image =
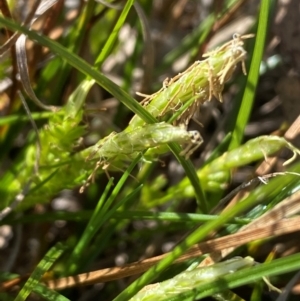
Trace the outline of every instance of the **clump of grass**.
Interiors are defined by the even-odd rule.
[[[203,58],[170,79],[164,81],[161,89],[150,95],[139,94],[145,98],[140,103],[128,94],[128,90],[116,84],[99,70],[112,52],[118,49],[118,33],[127,21],[131,24],[138,22],[129,13],[134,6],[143,24],[143,33],[146,38],[147,20],[141,9],[148,11],[147,5],[127,1],[120,13],[89,0],[78,11],[78,17],[58,43],[24,25],[32,26],[36,18],[31,17],[22,25],[9,19],[14,7],[3,6],[0,24],[15,33],[5,47],[13,45],[21,33],[16,53],[11,55],[13,75],[18,71],[32,111],[26,116],[15,115],[21,102],[18,94],[10,93],[13,116],[3,117],[0,121],[3,128],[1,134],[1,156],[3,163],[12,149],[13,133],[23,133],[20,123],[29,120],[38,122],[38,133],[32,133],[14,161],[7,167],[3,166],[0,186],[1,198],[1,223],[9,225],[61,220],[78,221],[78,229],[68,227],[68,238],[55,238],[61,242],[52,248],[43,240],[44,249],[49,249],[44,258],[34,258],[39,263],[14,300],[24,300],[33,292],[48,300],[69,300],[68,292],[58,293],[63,288],[113,280],[145,272],[139,279],[121,290],[114,281],[104,287],[101,298],[116,300],[187,300],[209,296],[228,298],[241,298],[227,289],[251,283],[256,280],[297,270],[300,262],[299,253],[254,267],[247,251],[237,251],[242,258],[217,263],[240,245],[231,241],[232,235],[241,235],[247,230],[248,240],[241,240],[241,245],[255,240],[256,226],[264,222],[268,231],[260,239],[297,231],[297,217],[289,218],[298,212],[296,206],[286,206],[289,197],[297,198],[299,162],[286,171],[258,177],[265,184],[252,189],[247,196],[238,196],[239,202],[217,216],[208,212],[220,212],[231,197],[222,200],[222,192],[228,188],[233,170],[257,161],[266,160],[285,147],[294,152],[293,160],[300,152],[284,138],[263,135],[242,143],[245,127],[249,119],[259,75],[259,65],[262,59],[270,7],[269,1],[262,2],[258,19],[254,48],[247,52],[244,44],[249,35],[234,35],[233,39],[205,54]],[[202,141],[200,133],[187,127],[194,113],[215,96],[221,103],[226,82],[235,81],[234,72],[240,63],[244,72],[247,57],[251,63],[245,85],[240,84],[243,96],[230,117],[232,135],[213,154],[202,166],[196,168],[192,163],[194,153]],[[94,86],[100,86],[135,114],[128,125],[116,133],[110,127],[93,145],[86,147],[80,142],[90,132],[86,122],[88,98]],[[188,234],[165,256],[147,259],[124,267],[77,275],[91,268],[100,256],[104,257],[122,243],[130,246],[125,248],[131,262],[137,260],[147,245],[158,232],[165,238],[171,233],[187,233],[196,226],[195,230]],[[85,190],[83,208],[90,209],[73,212],[47,212],[47,204],[64,189]],[[186,178],[175,184],[157,176],[161,170],[155,168],[158,159],[171,150],[186,173]],[[56,56],[35,75],[34,64],[40,63],[39,58],[31,64],[27,64],[25,39],[30,39],[49,49]],[[215,20],[211,14],[196,31],[197,35],[188,37],[177,52],[199,49]],[[77,54],[84,44],[86,28],[102,29],[103,35],[98,40],[93,36],[89,37],[95,55],[95,63],[91,65]],[[22,281],[22,275],[3,274],[2,290],[4,298],[10,298],[9,288]],[[146,228],[141,231],[129,230],[136,219],[155,221],[157,229]],[[136,59],[133,54],[124,69],[124,86],[130,83]],[[196,199],[196,213],[180,213],[178,208],[188,199]],[[56,2],[51,0],[46,6],[36,4],[33,10],[45,12]],[[105,172],[109,179],[104,178],[101,188],[90,184]],[[52,267],[58,275],[58,279],[47,278],[47,273]],[[235,8],[237,1],[224,8],[223,16]],[[130,121],[123,108],[118,111],[120,119]],[[212,233],[218,233],[219,238],[202,242]],[[212,272],[213,278],[202,281],[204,272]],[[45,210],[44,216],[38,216],[34,211],[35,207]],[[44,105],[36,95],[49,99],[50,105]],[[212,266],[199,269],[197,264],[204,265],[208,260]],[[80,75],[72,76],[71,67],[79,71]],[[239,271],[234,262],[248,267]],[[162,65],[166,67],[171,56],[167,55]],[[144,41],[138,37],[136,52]],[[38,106],[51,112],[36,112]],[[119,179],[109,178],[116,173],[121,174]],[[241,188],[250,187],[251,180]],[[211,255],[203,261],[203,254]],[[255,285],[253,297],[259,289]],[[35,100],[35,105],[31,105],[30,98]],[[239,193],[233,190],[229,196]],[[20,252],[20,261],[24,260]],[[93,194],[93,189],[100,190]]]

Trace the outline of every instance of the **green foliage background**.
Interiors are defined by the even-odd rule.
[[[175,119],[172,111],[163,112],[166,107],[168,88],[155,96],[149,106],[142,106],[133,96],[134,72],[147,48],[147,19],[151,19],[152,2],[144,1],[123,1],[120,10],[89,0],[81,4],[76,18],[68,25],[63,24],[66,11],[58,8],[59,16],[53,25],[60,25],[64,33],[56,42],[44,32],[23,26],[17,17],[13,22],[5,12],[0,16],[0,24],[3,29],[23,34],[37,44],[35,66],[28,65],[18,53],[6,58],[1,64],[0,75],[2,79],[7,78],[7,68],[18,61],[22,61],[32,74],[31,84],[36,95],[51,105],[52,111],[42,110],[26,96],[31,115],[24,114],[21,95],[10,92],[10,107],[0,119],[1,132],[0,156],[1,160],[0,203],[2,225],[18,225],[30,230],[37,223],[55,226],[57,220],[67,220],[65,236],[56,235],[50,242],[41,235],[38,254],[34,261],[39,263],[29,268],[31,275],[18,292],[3,292],[1,296],[7,300],[26,300],[32,291],[46,300],[73,300],[78,290],[58,292],[47,288],[41,280],[44,274],[52,268],[59,278],[91,270],[101,257],[105,258],[111,252],[115,259],[124,244],[129,263],[138,260],[158,232],[162,234],[162,242],[167,241],[170,234],[179,243],[167,256],[132,283],[125,281],[122,290],[117,282],[106,283],[101,292],[95,291],[98,300],[128,300],[149,283],[174,277],[178,273],[172,263],[192,246],[205,239],[215,230],[221,235],[236,232],[241,225],[254,220],[298,190],[300,163],[293,164],[286,175],[270,180],[267,185],[255,187],[230,210],[215,216],[208,214],[221,200],[225,190],[230,189],[230,179],[234,170],[273,155],[283,148],[289,148],[295,156],[300,152],[283,138],[263,135],[244,142],[244,132],[250,118],[260,77],[260,65],[263,56],[268,28],[275,1],[261,1],[255,27],[255,38],[246,42],[248,75],[230,80],[228,87],[239,81],[240,92],[235,97],[233,110],[228,113],[226,136],[199,167],[195,155],[185,159],[181,151],[190,141],[190,131],[170,125]],[[169,296],[165,291],[165,300],[196,300],[228,291],[227,289],[260,281],[262,277],[279,275],[298,270],[300,253],[297,253],[260,266],[256,266],[208,281],[196,281],[192,288],[188,278],[198,273],[184,273],[184,291],[174,290]],[[155,66],[147,86],[150,93],[155,93],[159,81],[152,80],[166,70],[182,55],[189,55],[191,64],[205,44],[213,35],[214,25],[241,1],[224,1],[217,15],[212,11],[192,32],[187,34],[180,44],[164,56],[159,66]],[[137,36],[132,54],[124,63],[120,72],[121,82],[117,85],[102,69],[104,64],[121,49],[119,34],[126,26],[135,29]],[[182,78],[173,84],[175,96],[184,85],[191,87],[191,81],[204,91],[202,104],[210,92],[210,77],[217,78],[226,65],[221,49],[210,55],[216,65],[210,66],[214,73],[206,78],[201,72],[209,73],[204,64],[186,83]],[[100,133],[92,130],[91,121],[101,122],[102,111],[96,119],[89,111],[93,96],[103,94],[103,99],[114,97],[118,102],[116,115]],[[158,157],[171,151],[185,173],[185,177],[178,182],[163,177]],[[76,193],[81,208],[73,212],[51,210],[49,204],[66,188]],[[179,98],[183,105],[177,116],[196,101],[195,92]],[[16,277],[23,270],[15,266],[16,272],[1,273],[3,282]],[[180,213],[182,206],[189,203],[193,200],[193,210]],[[21,147],[15,151],[15,142],[21,134],[25,138]],[[255,284],[249,300],[258,295],[261,287]],[[54,56],[42,57],[42,46],[47,48]],[[135,228],[135,220],[142,221],[144,226],[142,232]],[[150,75],[151,55],[143,66]],[[236,251],[241,256],[249,255],[246,249]],[[29,125],[32,120],[37,124],[38,133]],[[37,66],[45,58],[49,59],[38,70]],[[147,224],[148,219],[155,223],[155,230]],[[188,262],[179,269],[184,270],[193,263]],[[82,196],[77,195],[81,186],[85,190]],[[26,241],[30,235],[24,234],[20,240]],[[152,295],[147,300],[158,300],[158,296]],[[83,55],[86,44],[90,55]],[[233,293],[226,300],[234,297],[242,299]],[[179,241],[177,233],[185,237]],[[19,251],[20,261],[25,260]],[[18,8],[10,6],[12,12]]]

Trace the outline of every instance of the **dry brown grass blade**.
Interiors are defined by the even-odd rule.
[[[230,248],[234,248],[258,239],[262,239],[294,232],[300,230],[300,217],[293,218],[280,220],[267,225],[262,225],[254,229],[248,229],[234,234],[200,243],[191,248],[187,253],[179,258],[176,262],[182,262],[190,258],[192,258],[218,250],[220,251]],[[91,272],[63,278],[55,280],[46,281],[45,283],[49,288],[57,290],[82,285],[86,285],[110,281],[141,273],[149,269],[153,265],[166,256],[167,254],[164,255],[153,257],[152,258],[129,264],[123,267],[114,267]]]
[[[259,219],[244,227],[240,232],[204,242],[194,246],[184,255],[179,258],[176,262],[182,262],[188,259],[197,257],[203,254],[211,253],[220,259],[231,252],[235,248],[250,242],[260,239],[264,239],[281,235],[295,232],[300,230],[300,217],[285,218],[300,211],[300,191],[279,204]],[[49,288],[57,290],[78,286],[110,281],[142,273],[147,270],[167,255],[169,253],[129,264],[122,267],[116,267],[108,268],[72,276],[62,278],[55,280],[44,281]],[[0,291],[5,291],[24,280],[24,277],[5,282],[0,285]],[[204,260],[206,266],[209,260]],[[213,260],[208,263],[211,264]]]
[[[260,229],[262,227],[267,227],[274,224],[279,223],[284,219],[297,213],[300,211],[300,190],[284,200],[269,211],[267,212],[259,218],[255,220],[247,225],[241,228],[239,232],[235,234],[244,233],[244,231],[251,231],[256,229]],[[224,250],[215,250],[199,265],[203,266],[211,264],[219,261],[233,251],[236,246],[232,246],[222,249]]]

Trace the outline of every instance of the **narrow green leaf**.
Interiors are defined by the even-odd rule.
[[[43,285],[39,284],[35,286],[34,285],[33,292],[34,292],[48,301],[70,301],[70,299],[69,299],[55,291],[50,289]]]
[[[117,209],[120,206],[125,202],[126,202],[128,198],[124,198],[121,202],[117,203],[117,205],[108,212],[108,210],[117,196],[123,186],[130,175],[133,169],[140,160],[141,156],[138,156],[131,164],[125,172],[114,189],[109,197],[106,201],[103,207],[102,206],[103,200],[100,200],[98,207],[95,213],[92,217],[85,230],[82,236],[78,242],[69,258],[68,263],[67,274],[73,274],[77,269],[78,265],[78,261],[81,255],[85,248],[100,228],[112,215]],[[134,194],[139,191],[141,187],[132,192]],[[111,184],[106,187],[110,187]]]
[[[208,222],[201,226],[193,232],[181,243],[175,247],[173,251],[169,254],[157,264],[151,268],[138,279],[134,282],[113,300],[115,301],[126,301],[130,298],[146,285],[152,281],[164,270],[170,265],[189,248],[193,245],[203,240],[211,231],[215,231],[241,212],[244,212],[251,207],[259,203],[266,198],[275,197],[285,187],[286,183],[283,183],[281,179],[276,178],[272,181],[277,184],[272,191],[269,191],[268,185],[259,187],[250,195],[241,201],[233,207],[220,215],[218,219]],[[299,162],[291,171],[297,171],[300,167]],[[286,179],[298,177],[294,175],[286,175]]]
[[[62,254],[65,249],[62,244],[61,245],[60,243],[55,246],[51,248],[40,262],[36,267],[35,269],[15,299],[15,301],[24,301],[39,283],[40,280],[45,273],[45,272],[49,270],[54,263]]]
[[[195,289],[185,293],[179,295],[173,298],[171,296],[167,301],[199,300],[209,296],[213,295],[229,288],[232,289],[243,285],[250,284],[254,282],[262,279],[262,277],[268,277],[285,274],[290,272],[300,270],[300,254],[298,253],[289,256],[274,260],[274,261],[267,263],[260,264],[250,268],[243,269],[231,274],[229,274],[217,280],[202,285]]]
[[[121,14],[113,30],[104,46],[95,63],[95,67],[100,67],[111,52],[113,48],[114,44],[117,39],[120,30],[122,26],[123,26],[128,14],[130,9],[134,2],[134,0],[127,0]]]
[[[166,212],[136,211],[127,210],[129,211],[118,211],[114,212],[111,218],[119,220],[143,220],[166,221],[181,223],[197,223],[210,221],[219,218],[215,215],[201,214],[188,213]],[[34,223],[53,222],[57,220],[74,221],[80,222],[88,220],[94,215],[94,210],[82,210],[79,212],[72,212],[62,211],[52,212],[48,212],[44,214],[27,214],[22,216],[18,218],[7,218],[0,222],[0,226],[4,224],[14,225],[18,223]],[[249,223],[252,219],[244,218],[234,218],[231,223],[244,225]]]
[[[232,138],[229,148],[230,150],[235,148],[240,145],[244,135],[244,131],[249,119],[251,112],[253,106],[256,89],[259,77],[259,73],[260,65],[263,55],[266,36],[267,32],[269,16],[270,6],[270,0],[262,0],[261,3],[258,26],[256,35],[255,40],[255,45],[252,59],[251,60],[251,64],[241,104],[236,122],[235,127],[233,131]]]

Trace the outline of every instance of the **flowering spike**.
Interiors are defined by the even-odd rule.
[[[201,61],[197,61],[186,70],[172,78],[164,81],[161,89],[157,92],[151,95],[138,94],[145,96],[142,102],[147,110],[155,117],[162,117],[171,112],[174,112],[192,98],[194,100],[190,106],[182,112],[175,123],[187,125],[195,112],[206,100],[211,100],[213,95],[222,103],[222,92],[225,84],[231,77],[238,63],[242,63],[243,72],[245,73],[245,66],[244,61],[246,57],[246,52],[243,47],[244,43],[244,39],[252,37],[254,35],[242,35],[235,34],[231,40],[215,50],[204,54],[205,59]],[[128,126],[127,130],[133,129],[144,124],[144,121],[135,115]]]

